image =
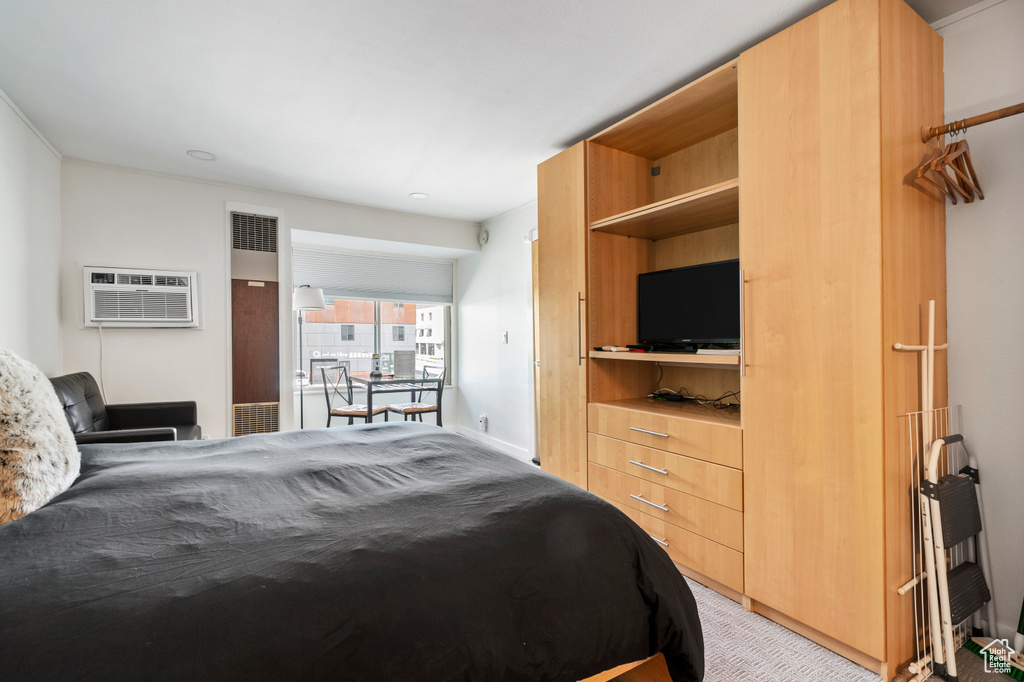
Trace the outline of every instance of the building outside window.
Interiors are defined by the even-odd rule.
[[[351,372],[370,371],[375,345],[375,335],[379,334],[382,363],[385,372],[392,370],[394,350],[416,350],[416,369],[419,373],[425,365],[446,366],[444,342],[446,325],[445,318],[450,306],[443,304],[423,304],[380,302],[335,298],[327,296],[324,311],[304,311],[303,343],[302,354],[306,365],[303,369],[308,381],[312,378],[311,370],[317,372],[320,365],[331,360],[347,362]],[[416,337],[430,336],[435,343],[416,343]],[[426,307],[428,313],[420,312]]]

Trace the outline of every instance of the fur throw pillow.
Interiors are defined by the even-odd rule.
[[[39,368],[5,349],[0,348],[0,524],[16,520],[37,509],[70,487],[79,474],[80,455],[62,407],[51,383]]]

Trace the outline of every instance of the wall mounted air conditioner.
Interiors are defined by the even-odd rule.
[[[162,271],[133,268],[86,267],[84,269],[84,322],[86,327],[101,327],[199,328],[197,276],[195,272]]]

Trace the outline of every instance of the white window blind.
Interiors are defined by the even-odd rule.
[[[297,248],[292,250],[292,281],[297,286],[306,284],[322,288],[327,297],[372,300],[453,304],[453,263]]]

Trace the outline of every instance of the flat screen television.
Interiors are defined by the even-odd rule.
[[[638,278],[638,339],[640,344],[653,346],[666,350],[695,350],[704,344],[738,344],[740,340],[740,294],[739,261],[734,259],[717,262],[640,274]]]

